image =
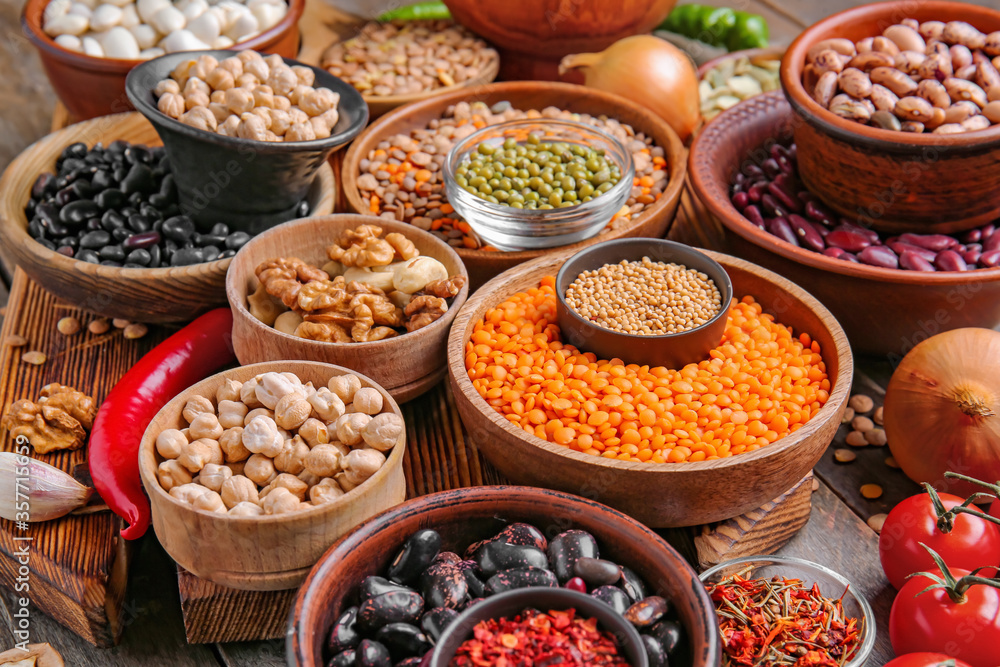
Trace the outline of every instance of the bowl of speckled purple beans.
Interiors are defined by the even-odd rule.
[[[703,130],[692,145],[689,170],[693,189],[715,223],[724,228],[728,251],[777,272],[794,281],[817,297],[839,320],[856,352],[888,356],[897,360],[919,342],[942,331],[965,327],[993,328],[1000,324],[1000,221],[953,235],[910,233],[886,234],[872,230],[865,213],[850,219],[836,214],[803,185],[792,139],[796,118],[780,90],[744,101],[718,116]]]

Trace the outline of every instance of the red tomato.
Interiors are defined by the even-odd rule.
[[[1000,499],[994,501],[991,505],[989,510],[989,514],[994,517],[1000,519]]]
[[[950,657],[944,654],[938,653],[923,653],[912,653],[898,657],[887,663],[883,667],[972,667],[967,663]]]
[[[889,623],[890,640],[894,651],[900,655],[916,652],[939,652],[963,660],[973,667],[996,667],[1000,662],[1000,590],[984,584],[973,585],[965,593],[965,600],[961,603],[953,602],[945,590],[937,589],[916,595],[934,582],[925,576],[914,576],[901,588],[891,608]],[[968,574],[968,570],[949,568],[956,579]],[[940,569],[928,570],[940,576]]]
[[[966,514],[959,514],[955,517],[953,531],[944,534],[937,528],[937,516],[929,494],[923,493],[908,498],[898,504],[888,515],[879,538],[879,555],[884,572],[892,585],[899,590],[906,582],[906,576],[916,572],[933,570],[937,565],[920,543],[924,543],[938,553],[949,567],[972,569],[982,566],[1000,564],[1000,527],[980,518]],[[940,493],[940,499],[947,510],[960,504],[964,499],[950,494]],[[979,576],[989,577],[994,575],[995,570],[983,570]]]

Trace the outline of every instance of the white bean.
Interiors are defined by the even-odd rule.
[[[220,36],[221,28],[217,15],[211,11],[206,11],[188,23],[187,28],[196,38],[208,44],[212,44]]]
[[[194,36],[190,31],[182,29],[174,32],[169,35],[158,45],[168,53],[180,51],[201,50],[207,50],[209,46]]]
[[[163,34],[169,34],[185,27],[186,23],[185,15],[171,5],[169,5],[157,11],[154,15],[148,22],[159,32]]]
[[[264,31],[268,30],[280,22],[285,15],[287,10],[287,5],[283,4],[282,5],[268,4],[261,3],[252,8],[253,16],[258,20],[258,31]]]
[[[164,55],[166,52],[162,48],[154,47],[153,48],[145,49],[141,51],[139,55],[139,59],[147,60]]]
[[[182,10],[179,6],[178,8],[189,22],[199,17],[209,9],[208,3],[203,0],[191,0]]]
[[[150,23],[154,15],[159,11],[165,7],[170,6],[170,0],[137,0],[136,4],[138,13],[143,22]]]
[[[244,38],[256,33],[259,31],[259,24],[257,18],[249,11],[244,11],[233,23],[226,31],[225,35],[237,42]]]
[[[52,0],[45,8],[43,12],[43,24],[46,25],[57,18],[67,14],[72,6],[71,0]]]
[[[212,43],[213,48],[218,49],[228,49],[236,43],[231,39],[223,35],[219,35]]]
[[[68,13],[70,15],[82,16],[90,21],[92,14],[92,10],[84,4],[77,2],[75,2],[71,7]]]
[[[139,24],[128,28],[137,42],[138,47],[142,50],[146,50],[155,46],[159,36],[155,29],[151,26],[146,24]]]
[[[106,57],[110,58],[129,59],[136,59],[139,57],[140,49],[137,41],[131,31],[123,27],[117,26],[109,30],[102,39],[102,45]]]
[[[94,37],[82,37],[82,47],[85,54],[94,57],[104,57],[105,55],[104,50],[100,43]]]
[[[135,4],[127,4],[122,9],[122,14],[120,23],[123,27],[130,28],[141,23]],[[111,3],[110,2],[111,6],[116,6]]]
[[[59,35],[54,40],[56,43],[64,48],[76,51],[82,51],[82,42],[79,37],[71,35]]]
[[[66,34],[78,36],[83,34],[87,30],[89,23],[88,19],[84,17],[67,13],[59,16],[45,23],[44,30],[47,34],[53,37],[59,35]]]
[[[115,26],[122,24],[124,16],[124,11],[120,8],[110,4],[102,4],[94,10],[90,20],[91,29],[98,31],[102,31],[107,30]]]

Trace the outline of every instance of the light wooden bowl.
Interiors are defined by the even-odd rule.
[[[510,270],[483,286],[467,303],[457,317],[449,338],[449,369],[458,411],[473,441],[496,468],[515,483],[555,489],[581,495],[609,505],[652,527],[690,526],[724,520],[759,507],[795,485],[821,457],[839,427],[851,387],[853,362],[847,339],[834,317],[814,298],[794,283],[751,263],[721,253],[703,251],[727,269],[736,299],[751,294],[764,309],[796,332],[806,332],[820,344],[831,382],[830,399],[803,428],[759,450],[713,461],[658,464],[620,461],[584,454],[525,433],[489,406],[472,385],[465,367],[465,345],[483,314],[515,293],[537,286],[543,276],[555,275],[567,256],[563,253],[543,257]]]
[[[368,212],[357,184],[361,162],[377,144],[397,134],[409,134],[411,130],[425,127],[429,121],[440,117],[447,107],[462,101],[481,101],[488,105],[506,100],[519,109],[542,109],[549,106],[580,113],[610,116],[653,138],[655,143],[664,148],[669,176],[667,187],[658,200],[644,210],[640,216],[609,232],[605,231],[590,239],[566,247],[567,250],[577,250],[602,240],[631,237],[663,237],[669,229],[677,209],[686,171],[687,152],[680,140],[667,123],[648,110],[622,97],[571,84],[525,81],[487,84],[474,90],[458,90],[437,95],[429,99],[409,105],[387,114],[368,127],[352,144],[345,156],[341,172],[341,182],[349,207],[360,213]],[[457,252],[468,269],[473,291],[496,275],[516,265],[553,251],[540,250],[511,252],[498,252],[458,248]]]
[[[264,372],[293,372],[303,381],[325,386],[331,377],[352,373],[359,375],[362,385],[380,390],[389,411],[402,417],[398,405],[384,389],[367,377],[337,366],[307,361],[280,361],[240,367],[211,376],[179,394],[163,407],[148,426],[140,443],[139,464],[142,481],[151,503],[153,527],[162,546],[178,564],[197,576],[227,587],[245,590],[278,590],[298,587],[312,566],[333,543],[360,523],[402,502],[405,497],[405,483],[402,465],[405,447],[405,433],[392,450],[382,468],[363,484],[337,500],[293,514],[253,517],[234,517],[197,509],[174,498],[161,487],[156,477],[156,468],[161,459],[155,451],[155,438],[165,429],[187,427],[181,413],[186,402],[193,396],[214,396],[217,389],[226,380],[247,381]]]
[[[405,402],[425,392],[439,382],[446,374],[446,344],[449,327],[468,296],[468,275],[462,261],[450,246],[430,234],[408,224],[351,214],[341,214],[306,218],[282,224],[252,239],[235,256],[226,280],[226,293],[234,316],[233,343],[236,357],[244,364],[285,359],[299,359],[337,364],[368,375],[383,386],[398,402]],[[344,229],[352,229],[363,223],[376,224],[386,232],[401,232],[414,243],[422,255],[430,256],[443,263],[451,275],[463,275],[467,283],[454,299],[447,313],[427,327],[386,340],[361,343],[336,343],[313,341],[280,332],[254,318],[246,307],[246,296],[256,288],[255,268],[262,262],[276,257],[293,256],[320,267],[328,261],[325,249],[336,241]]]
[[[210,309],[225,304],[225,275],[232,258],[182,267],[142,269],[101,266],[66,257],[39,244],[27,232],[28,220],[23,212],[33,184],[40,172],[55,172],[56,160],[64,148],[74,143],[83,142],[90,146],[119,140],[150,145],[162,144],[152,125],[138,111],[81,122],[46,136],[25,149],[7,168],[0,179],[0,255],[11,266],[18,265],[36,282],[60,298],[103,316],[152,323],[185,322]],[[336,183],[330,165],[323,165],[307,196],[313,211],[320,216],[332,212],[336,194]]]

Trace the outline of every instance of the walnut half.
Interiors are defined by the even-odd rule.
[[[50,405],[39,405],[25,398],[12,404],[4,418],[4,425],[15,439],[22,436],[26,437],[37,453],[42,454],[58,450],[76,450],[82,448],[86,439],[86,431],[80,422],[61,408]]]
[[[427,326],[443,316],[448,311],[448,305],[444,298],[427,295],[420,295],[413,298],[407,306],[404,312],[405,318],[404,324],[408,332],[412,332]]]

